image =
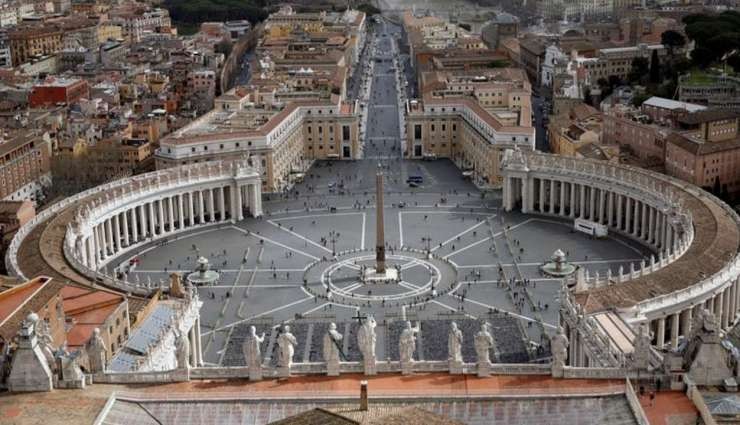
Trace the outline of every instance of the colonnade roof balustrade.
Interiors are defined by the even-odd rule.
[[[737,279],[740,272],[740,217],[725,203],[702,189],[672,177],[630,166],[593,160],[530,152],[522,152],[528,173],[541,177],[546,174],[554,179],[616,189],[632,188],[634,199],[644,199],[648,202],[656,197],[664,199],[668,211],[673,211],[687,215],[681,223],[693,226],[693,238],[687,251],[667,266],[628,281],[589,289],[576,295],[576,299],[587,312],[616,308],[626,311],[645,312],[664,308],[718,289]],[[523,171],[515,164],[510,169],[515,172]]]
[[[190,164],[117,180],[85,191],[54,204],[43,210],[33,219],[19,230],[11,242],[5,258],[6,266],[11,274],[23,278],[28,278],[41,275],[91,286],[95,284],[92,280],[75,269],[81,266],[65,252],[65,244],[73,245],[75,241],[66,241],[72,230],[87,226],[111,212],[129,205],[132,207],[152,196],[165,195],[180,188],[231,178],[260,178],[259,163],[252,166],[247,159],[234,161],[214,161]]]

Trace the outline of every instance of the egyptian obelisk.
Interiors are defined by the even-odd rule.
[[[383,189],[383,176],[380,165],[379,163],[376,178],[376,268],[375,273],[380,274],[385,273],[385,252],[384,229],[384,212]]]

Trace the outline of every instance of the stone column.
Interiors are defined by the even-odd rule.
[[[185,228],[185,216],[183,206],[183,198],[184,194],[179,194],[176,196],[177,200],[177,207],[179,223],[179,229],[181,230]]]
[[[261,188],[261,184],[258,180],[257,182],[251,184],[253,191],[253,196],[252,200],[254,203],[252,208],[251,206],[251,212],[254,217],[258,217],[262,216],[262,205]]]
[[[550,199],[549,211],[550,215],[555,213],[556,205],[556,199],[555,195],[556,191],[556,181],[554,180],[550,180],[550,196],[549,201]]]
[[[649,228],[648,221],[648,215],[647,204],[643,202],[641,205],[642,214],[641,223],[640,235],[643,240],[647,240],[648,236],[648,226]]]
[[[165,198],[161,198],[157,201],[157,218],[159,231],[158,234],[162,234],[166,233],[165,226],[166,221],[165,218],[164,207],[163,203]]]
[[[570,208],[569,214],[570,218],[575,218],[576,204],[576,185],[573,183],[569,183],[570,187],[569,210]]]
[[[121,247],[121,233],[120,228],[119,215],[117,214],[113,216],[113,224],[112,222],[113,227],[114,247],[114,252],[120,251]]]
[[[634,204],[634,210],[632,213],[634,214],[633,223],[633,228],[632,235],[636,237],[639,237],[639,231],[642,226],[642,223],[640,222],[639,209],[641,202],[639,201],[635,201]]]
[[[683,311],[682,325],[682,329],[681,333],[686,337],[690,336],[692,322],[693,318],[692,319],[693,308],[688,308]]]
[[[606,207],[607,193],[604,189],[600,189],[599,192],[600,197],[599,198],[599,223],[603,224],[607,224],[607,214]]]
[[[666,254],[669,252],[670,248],[668,241],[669,234],[671,226],[669,217],[667,215],[665,216],[664,217],[663,230],[663,234],[662,238],[663,242],[663,248],[666,252]]]
[[[616,197],[616,222],[617,220],[615,227],[621,231],[623,227],[622,222],[622,202],[623,198],[621,194],[617,194]]]
[[[138,240],[138,231],[137,227],[138,223],[138,207],[134,206],[134,207],[130,209],[131,221],[131,244],[135,244]]]
[[[215,189],[212,188],[207,190],[208,196],[209,221],[211,223],[216,221],[215,214],[215,200],[214,202]]]
[[[624,222],[624,227],[623,231],[629,234],[631,229],[631,216],[632,218],[631,209],[632,200],[630,197],[626,196],[625,195]]]
[[[545,210],[545,182],[541,177],[539,180],[539,212],[544,214]]]
[[[91,244],[90,239],[92,239],[88,236],[83,239],[83,247],[84,251],[83,260],[83,265],[86,267],[91,268],[92,264],[93,255],[92,254]]]
[[[105,249],[106,256],[113,254],[115,250],[113,243],[112,223],[110,218],[105,221],[106,251]]]
[[[715,316],[717,319],[718,323],[720,323],[721,327],[724,328],[724,326],[722,326],[723,310],[723,294],[724,293],[720,292],[715,296]]]
[[[148,204],[143,204],[139,207],[140,211],[140,217],[139,215],[141,225],[140,228],[140,240],[146,239],[149,227],[148,223],[149,219]]]
[[[127,210],[122,213],[123,227],[123,239],[124,237],[123,243],[127,246],[129,246],[130,242],[130,237],[129,222],[128,218],[129,210]]]
[[[188,192],[188,199],[187,203],[188,211],[188,218],[190,227],[194,226],[195,224],[194,203],[194,192]]]
[[[662,348],[664,346],[665,342],[665,318],[660,318],[657,322],[657,334],[656,345],[658,348]]]
[[[152,237],[156,236],[155,235],[155,218],[153,201],[148,203],[147,204],[149,212],[149,220],[148,218],[149,226],[149,231]]]
[[[597,221],[596,210],[596,199],[597,197],[596,192],[598,189],[591,187],[589,189],[589,212],[588,216],[590,221],[595,222]]]
[[[503,207],[505,211],[510,212],[512,208],[511,201],[510,202],[511,196],[511,178],[507,176],[503,176],[503,191],[502,198]]]
[[[199,224],[204,224],[205,222],[205,206],[203,192],[202,190],[198,190],[197,193],[198,212],[199,216]]]
[[[89,243],[91,251],[90,267],[95,270],[97,269],[97,265],[99,260],[99,256],[97,246],[97,232],[95,227],[92,227],[91,231],[92,233],[89,239]]]
[[[231,187],[231,193],[232,215],[232,221],[235,220],[239,221],[243,220],[242,195],[241,186],[237,183]]]
[[[174,198],[171,196],[167,198],[168,216],[169,232],[173,232],[175,229],[175,221],[176,223],[174,212]]]
[[[560,188],[559,209],[559,215],[564,217],[565,213],[565,209],[566,187],[566,182],[564,181],[560,181]]]
[[[610,191],[608,192],[607,209],[607,224],[608,228],[613,226],[614,208],[614,192]]]
[[[219,217],[220,221],[224,221],[226,218],[225,200],[224,197],[224,188],[223,186],[219,186],[218,190],[219,206]]]
[[[722,297],[723,302],[722,327],[723,329],[727,329],[729,325],[730,321],[730,294],[729,287],[722,292],[723,299]]]
[[[581,184],[579,185],[580,189],[579,204],[580,202],[579,216],[582,220],[586,218],[585,211],[585,185]]]
[[[671,323],[671,347],[675,350],[678,346],[679,332],[679,328],[680,312],[672,314]]]

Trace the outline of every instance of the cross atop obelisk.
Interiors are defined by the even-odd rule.
[[[378,165],[378,169],[376,175],[376,271],[377,274],[385,273],[385,252],[384,229],[384,212],[383,189],[383,176],[380,163]]]

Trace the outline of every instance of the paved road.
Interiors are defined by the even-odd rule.
[[[380,161],[397,159],[401,157],[401,147],[399,125],[398,91],[393,60],[397,51],[393,37],[401,31],[394,25],[390,24],[383,20],[377,27],[371,42],[373,55],[374,69],[372,79],[370,99],[366,107],[369,108],[364,154],[365,158],[374,161]]]

